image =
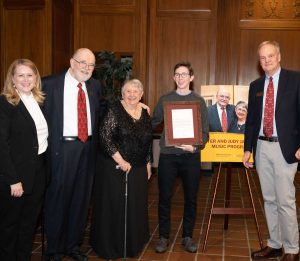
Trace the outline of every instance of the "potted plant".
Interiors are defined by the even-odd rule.
[[[95,53],[96,59],[96,65],[93,76],[101,82],[103,87],[103,96],[109,101],[113,101],[121,98],[121,88],[124,82],[131,77],[132,73],[132,57],[117,57],[115,53],[107,50]]]

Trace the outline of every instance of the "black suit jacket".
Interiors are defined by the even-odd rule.
[[[14,106],[8,102],[4,96],[0,96],[0,157],[1,161],[0,168],[0,183],[4,182],[5,184],[10,185],[22,182],[23,189],[25,193],[30,193],[32,190],[36,171],[35,171],[37,162],[38,152],[38,143],[36,127],[34,121],[22,101],[20,101],[18,105]]]
[[[293,163],[297,161],[295,154],[296,150],[300,147],[300,73],[287,70],[281,68],[279,79],[275,112],[275,119],[279,142],[285,160],[289,163]],[[257,141],[261,125],[265,76],[254,81],[250,84],[249,97],[248,112],[245,130],[245,138],[244,151],[253,151],[255,155]]]
[[[63,131],[63,111],[64,89],[65,73],[59,75],[49,76],[42,79],[42,85],[43,91],[46,95],[46,99],[44,105],[49,128],[49,139],[48,160],[50,163],[51,171],[51,175],[59,175],[59,164],[62,157]],[[100,106],[100,102],[102,98],[101,93],[101,89],[100,82],[92,78],[85,82],[88,94],[89,101],[90,107],[92,131],[92,141],[95,152],[91,156],[90,154],[92,162],[95,162],[96,150],[98,145],[99,127],[99,120],[101,115]]]
[[[215,104],[208,107],[208,113],[209,127],[209,131],[212,132],[223,132],[222,126],[220,120],[218,113],[217,106],[217,104]],[[233,127],[233,125],[236,117],[235,110],[235,106],[230,104],[229,103],[226,107],[227,120],[228,124],[228,133]]]

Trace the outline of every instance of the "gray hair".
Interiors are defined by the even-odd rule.
[[[121,90],[122,94],[124,92],[127,85],[128,85],[138,88],[141,92],[142,94],[143,92],[143,85],[140,80],[136,79],[133,79],[129,80],[125,81],[125,82],[122,87]]]
[[[248,112],[248,104],[244,101],[239,101],[235,106],[237,107],[235,108],[240,107],[245,108]]]

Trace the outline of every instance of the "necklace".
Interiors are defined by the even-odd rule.
[[[137,120],[140,118],[140,111],[138,106],[134,107],[136,108],[131,108],[122,100],[121,104],[122,104],[125,110],[133,119],[134,120],[136,121]]]

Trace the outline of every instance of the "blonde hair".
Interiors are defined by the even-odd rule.
[[[261,45],[258,46],[258,50],[257,50],[259,54],[260,49],[264,46],[266,45],[270,45],[274,46],[278,53],[280,53],[280,46],[278,42],[274,41],[265,41],[259,44]]]
[[[134,86],[134,87],[138,88],[141,92],[142,94],[143,92],[143,85],[140,80],[136,79],[133,79],[129,80],[125,81],[125,82],[122,87],[121,90],[122,94],[125,90],[126,85]]]
[[[8,102],[15,106],[19,104],[20,100],[20,97],[17,91],[13,82],[13,77],[18,66],[23,65],[28,67],[31,68],[34,73],[36,77],[36,82],[32,90],[32,93],[39,105],[43,104],[44,100],[45,99],[44,94],[41,89],[41,78],[38,70],[36,66],[31,60],[27,59],[16,59],[16,60],[12,62],[8,69],[3,89],[1,94],[5,96]]]

